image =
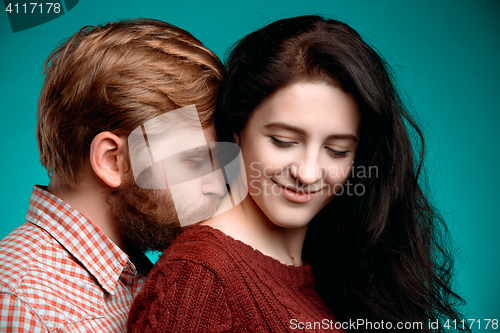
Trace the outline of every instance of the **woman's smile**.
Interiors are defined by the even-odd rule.
[[[298,203],[300,204],[307,203],[314,199],[317,195],[321,195],[321,191],[327,187],[325,185],[321,187],[317,186],[307,186],[297,187],[293,185],[284,185],[274,180],[272,180],[276,186],[278,186],[280,190],[280,193],[285,199],[294,203]]]

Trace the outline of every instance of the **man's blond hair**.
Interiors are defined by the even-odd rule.
[[[57,47],[47,59],[44,70],[45,78],[38,106],[37,138],[41,162],[50,174],[56,175],[70,185],[77,185],[83,166],[87,163],[92,139],[101,132],[109,131],[118,135],[126,135],[146,121],[164,113],[192,104],[196,105],[203,127],[211,124],[219,87],[223,74],[223,67],[218,57],[189,33],[179,28],[161,21],[146,19],[136,19],[116,22],[96,27],[85,27]]]

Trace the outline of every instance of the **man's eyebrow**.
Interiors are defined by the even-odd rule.
[[[177,155],[183,157],[194,157],[203,156],[207,154],[208,154],[208,145],[205,145],[182,151],[175,155]]]
[[[298,127],[288,124],[281,122],[275,122],[267,124],[263,127],[266,128],[280,128],[296,132],[300,134],[305,135],[306,134],[304,130]],[[333,139],[344,139],[351,140],[355,142],[359,141],[357,137],[355,135],[347,133],[342,133],[338,134],[333,134],[328,136],[326,140]]]

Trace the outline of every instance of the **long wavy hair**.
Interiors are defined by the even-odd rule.
[[[256,107],[278,90],[297,82],[323,82],[341,88],[355,97],[361,112],[361,137],[349,182],[359,195],[339,195],[311,221],[304,244],[303,259],[312,265],[318,291],[338,321],[362,319],[376,323],[392,321],[392,330],[432,332],[446,331],[443,320],[463,319],[458,308],[465,302],[452,289],[453,259],[445,223],[424,194],[425,178],[423,174],[424,139],[420,129],[405,107],[395,88],[388,66],[379,54],[363,41],[359,34],[345,23],[316,16],[303,16],[277,21],[244,37],[233,48],[226,61],[227,77],[223,84],[215,116],[216,129],[220,141],[232,141],[245,126],[250,115]],[[396,322],[405,322],[407,326],[396,330]],[[377,170],[376,174],[367,175],[366,170]],[[431,324],[440,321],[438,330]],[[421,323],[420,328],[412,323]]]

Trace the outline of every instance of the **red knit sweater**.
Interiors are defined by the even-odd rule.
[[[298,267],[285,265],[212,227],[196,225],[190,228],[178,237],[160,258],[150,274],[146,283],[132,305],[128,322],[129,332],[305,332],[323,331],[334,332],[334,319],[316,291],[310,265]]]

